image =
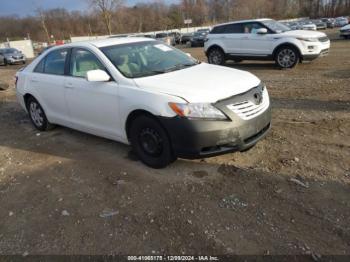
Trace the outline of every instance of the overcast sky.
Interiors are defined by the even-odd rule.
[[[35,10],[39,7],[46,9],[61,7],[63,7],[69,10],[84,10],[88,8],[88,5],[86,4],[86,0],[0,0],[0,16],[4,16],[11,15],[15,14],[20,16],[24,16],[33,14]],[[133,5],[139,2],[154,2],[151,0],[125,0],[126,5]],[[178,2],[178,0],[165,0],[165,2],[170,3]]]

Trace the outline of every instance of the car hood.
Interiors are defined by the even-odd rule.
[[[325,37],[326,35],[325,33],[321,32],[314,31],[302,30],[290,30],[292,31],[287,31],[281,34],[285,35],[283,36],[300,37],[307,37],[314,38]]]
[[[350,28],[350,24],[349,24],[345,26],[340,29],[341,30],[349,30]]]
[[[191,103],[214,103],[218,101],[238,94],[243,93],[260,84],[260,80],[251,73],[230,68],[221,66],[212,65],[205,63],[200,64],[189,68],[163,74],[153,76],[134,79],[135,83],[141,88],[148,89],[153,91],[180,97]]]

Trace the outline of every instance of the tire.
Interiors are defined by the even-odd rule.
[[[224,65],[225,63],[225,53],[219,48],[213,48],[209,50],[208,55],[208,62],[211,64],[220,65]]]
[[[170,140],[166,132],[162,126],[156,120],[149,116],[142,115],[133,120],[130,126],[129,132],[129,136],[133,151],[137,154],[140,160],[146,165],[150,167],[158,169],[163,168],[167,166],[176,160],[176,157],[174,156]]]
[[[296,48],[289,46],[281,46],[276,52],[275,57],[275,61],[278,66],[283,69],[292,68],[293,68],[299,63],[300,57],[299,53]]]
[[[31,122],[35,127],[37,129],[40,131],[46,131],[51,129],[55,126],[50,123],[49,122],[43,109],[39,103],[35,98],[31,97],[29,97],[26,103],[27,104],[27,108]]]
[[[5,58],[4,60],[4,66],[7,66],[8,64],[7,60]]]

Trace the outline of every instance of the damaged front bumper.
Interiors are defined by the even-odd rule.
[[[186,118],[176,117],[171,118],[159,117],[160,121],[167,131],[171,140],[174,152],[179,158],[194,159],[211,157],[237,151],[244,151],[252,147],[266,135],[271,126],[271,112],[270,103],[263,112],[251,119],[245,120],[227,108],[228,101],[218,102],[216,106],[228,116],[228,119],[224,121],[216,120],[191,120]]]

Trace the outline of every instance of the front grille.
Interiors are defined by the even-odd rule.
[[[328,42],[329,40],[330,39],[326,36],[327,37],[320,37],[318,40],[321,42]]]
[[[229,109],[240,117],[245,120],[249,120],[264,112],[269,106],[269,100],[266,89],[264,89],[262,93],[262,97],[263,97],[262,101],[259,105],[249,99],[233,104],[227,106],[228,110]]]

